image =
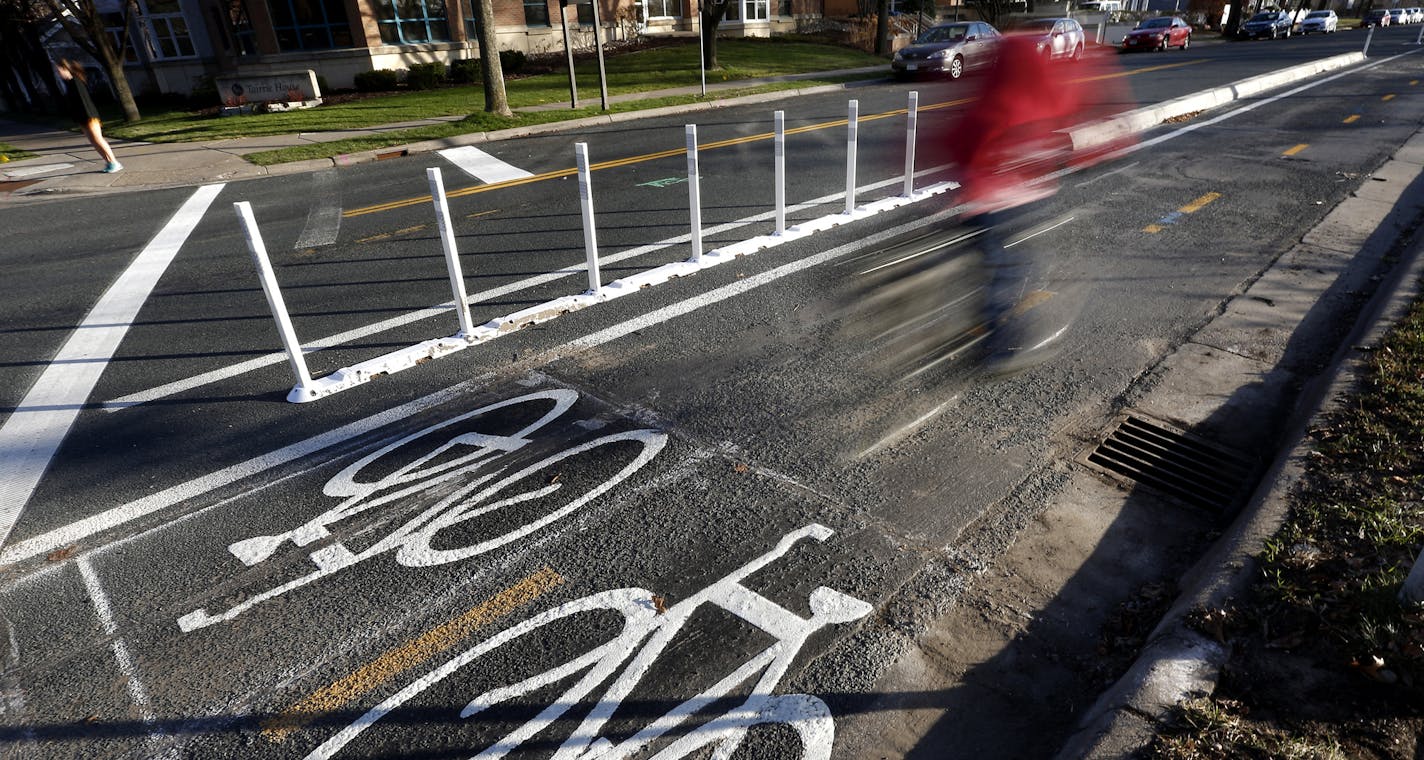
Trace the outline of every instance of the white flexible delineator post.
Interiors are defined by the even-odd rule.
[[[442,174],[440,168],[427,168],[427,175],[429,182],[443,249],[452,290],[454,306],[460,327],[460,337],[469,337],[475,332],[471,317],[461,264],[459,260],[456,240],[450,217],[448,202],[444,187]]]
[[[853,213],[855,208],[857,149],[858,135],[858,100],[851,99],[848,104],[847,158],[846,179],[845,212],[848,215]]]
[[[299,403],[314,400],[317,396],[310,391],[313,381],[305,361],[301,346],[297,338],[253,213],[250,202],[235,202],[234,207],[242,224],[249,250],[257,267],[260,281],[278,329],[279,334],[297,382],[286,398],[289,402]]]
[[[1368,29],[1362,52],[1367,57],[1374,32],[1376,27],[1372,24]]]
[[[904,184],[902,196],[909,199],[913,193],[917,123],[918,91],[911,91],[908,96]]]
[[[696,125],[685,125],[686,141],[692,252],[691,262],[700,263],[702,258],[703,240],[700,207],[700,179],[698,159],[697,132]]]
[[[785,144],[784,111],[779,110],[774,112],[774,161],[775,205],[775,235],[780,236],[785,233],[786,225],[785,202]]]
[[[601,291],[601,277],[599,272],[597,242],[592,195],[587,143],[580,142],[575,144],[579,180],[578,184],[582,214],[588,270],[589,291],[595,293]]]

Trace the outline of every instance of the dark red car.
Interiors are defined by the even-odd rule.
[[[1165,50],[1171,47],[1178,47],[1186,51],[1190,44],[1192,28],[1179,17],[1160,16],[1145,19],[1126,35],[1120,48],[1123,52],[1138,50]]]

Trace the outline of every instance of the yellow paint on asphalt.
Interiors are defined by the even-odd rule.
[[[571,167],[507,181],[473,186],[447,192],[447,198],[455,198],[542,181],[577,175],[577,168]],[[684,155],[685,147],[632,156],[589,165],[591,172]],[[348,218],[413,206],[431,201],[431,195],[420,196],[344,211],[342,217]],[[1090,82],[1182,67],[1204,62],[1207,58],[1186,61],[1080,79],[1076,82]],[[697,145],[699,152],[772,139],[774,132],[765,132],[752,135]],[[787,136],[846,126],[848,119],[839,119],[785,130]],[[972,97],[920,105],[919,111],[939,110],[973,102]],[[885,112],[858,116],[858,122],[868,122],[907,114],[907,109],[896,109]]]
[[[1202,208],[1220,198],[1222,194],[1215,192],[1210,192],[1201,196],[1179,209],[1182,214],[1191,214],[1197,212]]]
[[[498,213],[500,209],[493,209],[489,210],[477,212],[466,215],[466,218],[476,218]]]
[[[1213,192],[1208,192],[1154,223],[1145,226],[1142,231],[1148,234],[1156,234],[1162,232],[1168,226],[1175,223],[1181,216],[1195,213],[1221,197],[1221,193]]]
[[[271,741],[279,743],[320,716],[343,708],[409,669],[419,666],[462,642],[478,629],[528,603],[564,582],[564,578],[552,569],[545,567],[451,620],[385,653],[343,678],[315,692],[262,724],[262,733]]]
[[[1392,100],[1397,96],[1393,93],[1383,95],[1381,99],[1386,102]]]
[[[354,242],[359,243],[365,243],[390,238],[393,233],[379,233],[371,236],[358,239]]]
[[[1352,123],[1360,119],[1360,114],[1352,114],[1344,119],[1342,123],[1348,124]]]
[[[1417,85],[1419,81],[1419,80],[1415,79],[1417,80],[1410,80],[1408,84],[1411,86]]]
[[[1304,150],[1308,147],[1308,144],[1298,144],[1285,151],[1282,155],[1287,157],[1296,155]]]
[[[396,230],[393,234],[399,235],[412,233],[424,230],[426,225],[422,224]]]

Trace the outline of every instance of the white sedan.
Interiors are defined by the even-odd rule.
[[[1338,30],[1338,17],[1333,10],[1318,10],[1311,12],[1300,21],[1300,33],[1304,35],[1313,32],[1332,33]]]

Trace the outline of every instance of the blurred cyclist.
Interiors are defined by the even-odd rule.
[[[989,333],[985,342],[986,370],[997,373],[1017,371],[1044,360],[1067,325],[1031,330],[1024,314],[1033,307],[1030,290],[1041,285],[1043,262],[1025,246],[1005,243],[1005,231],[1034,202],[1050,197],[1057,189],[1057,171],[1091,157],[1085,152],[1076,154],[1067,130],[1127,105],[1117,91],[1105,91],[1106,83],[1117,79],[1100,71],[1106,64],[1100,56],[1090,56],[1083,65],[1051,60],[1040,51],[1036,36],[1007,34],[999,44],[997,58],[987,74],[978,97],[940,138],[940,147],[956,166],[966,225],[978,233],[976,239],[989,274],[981,321]]]

